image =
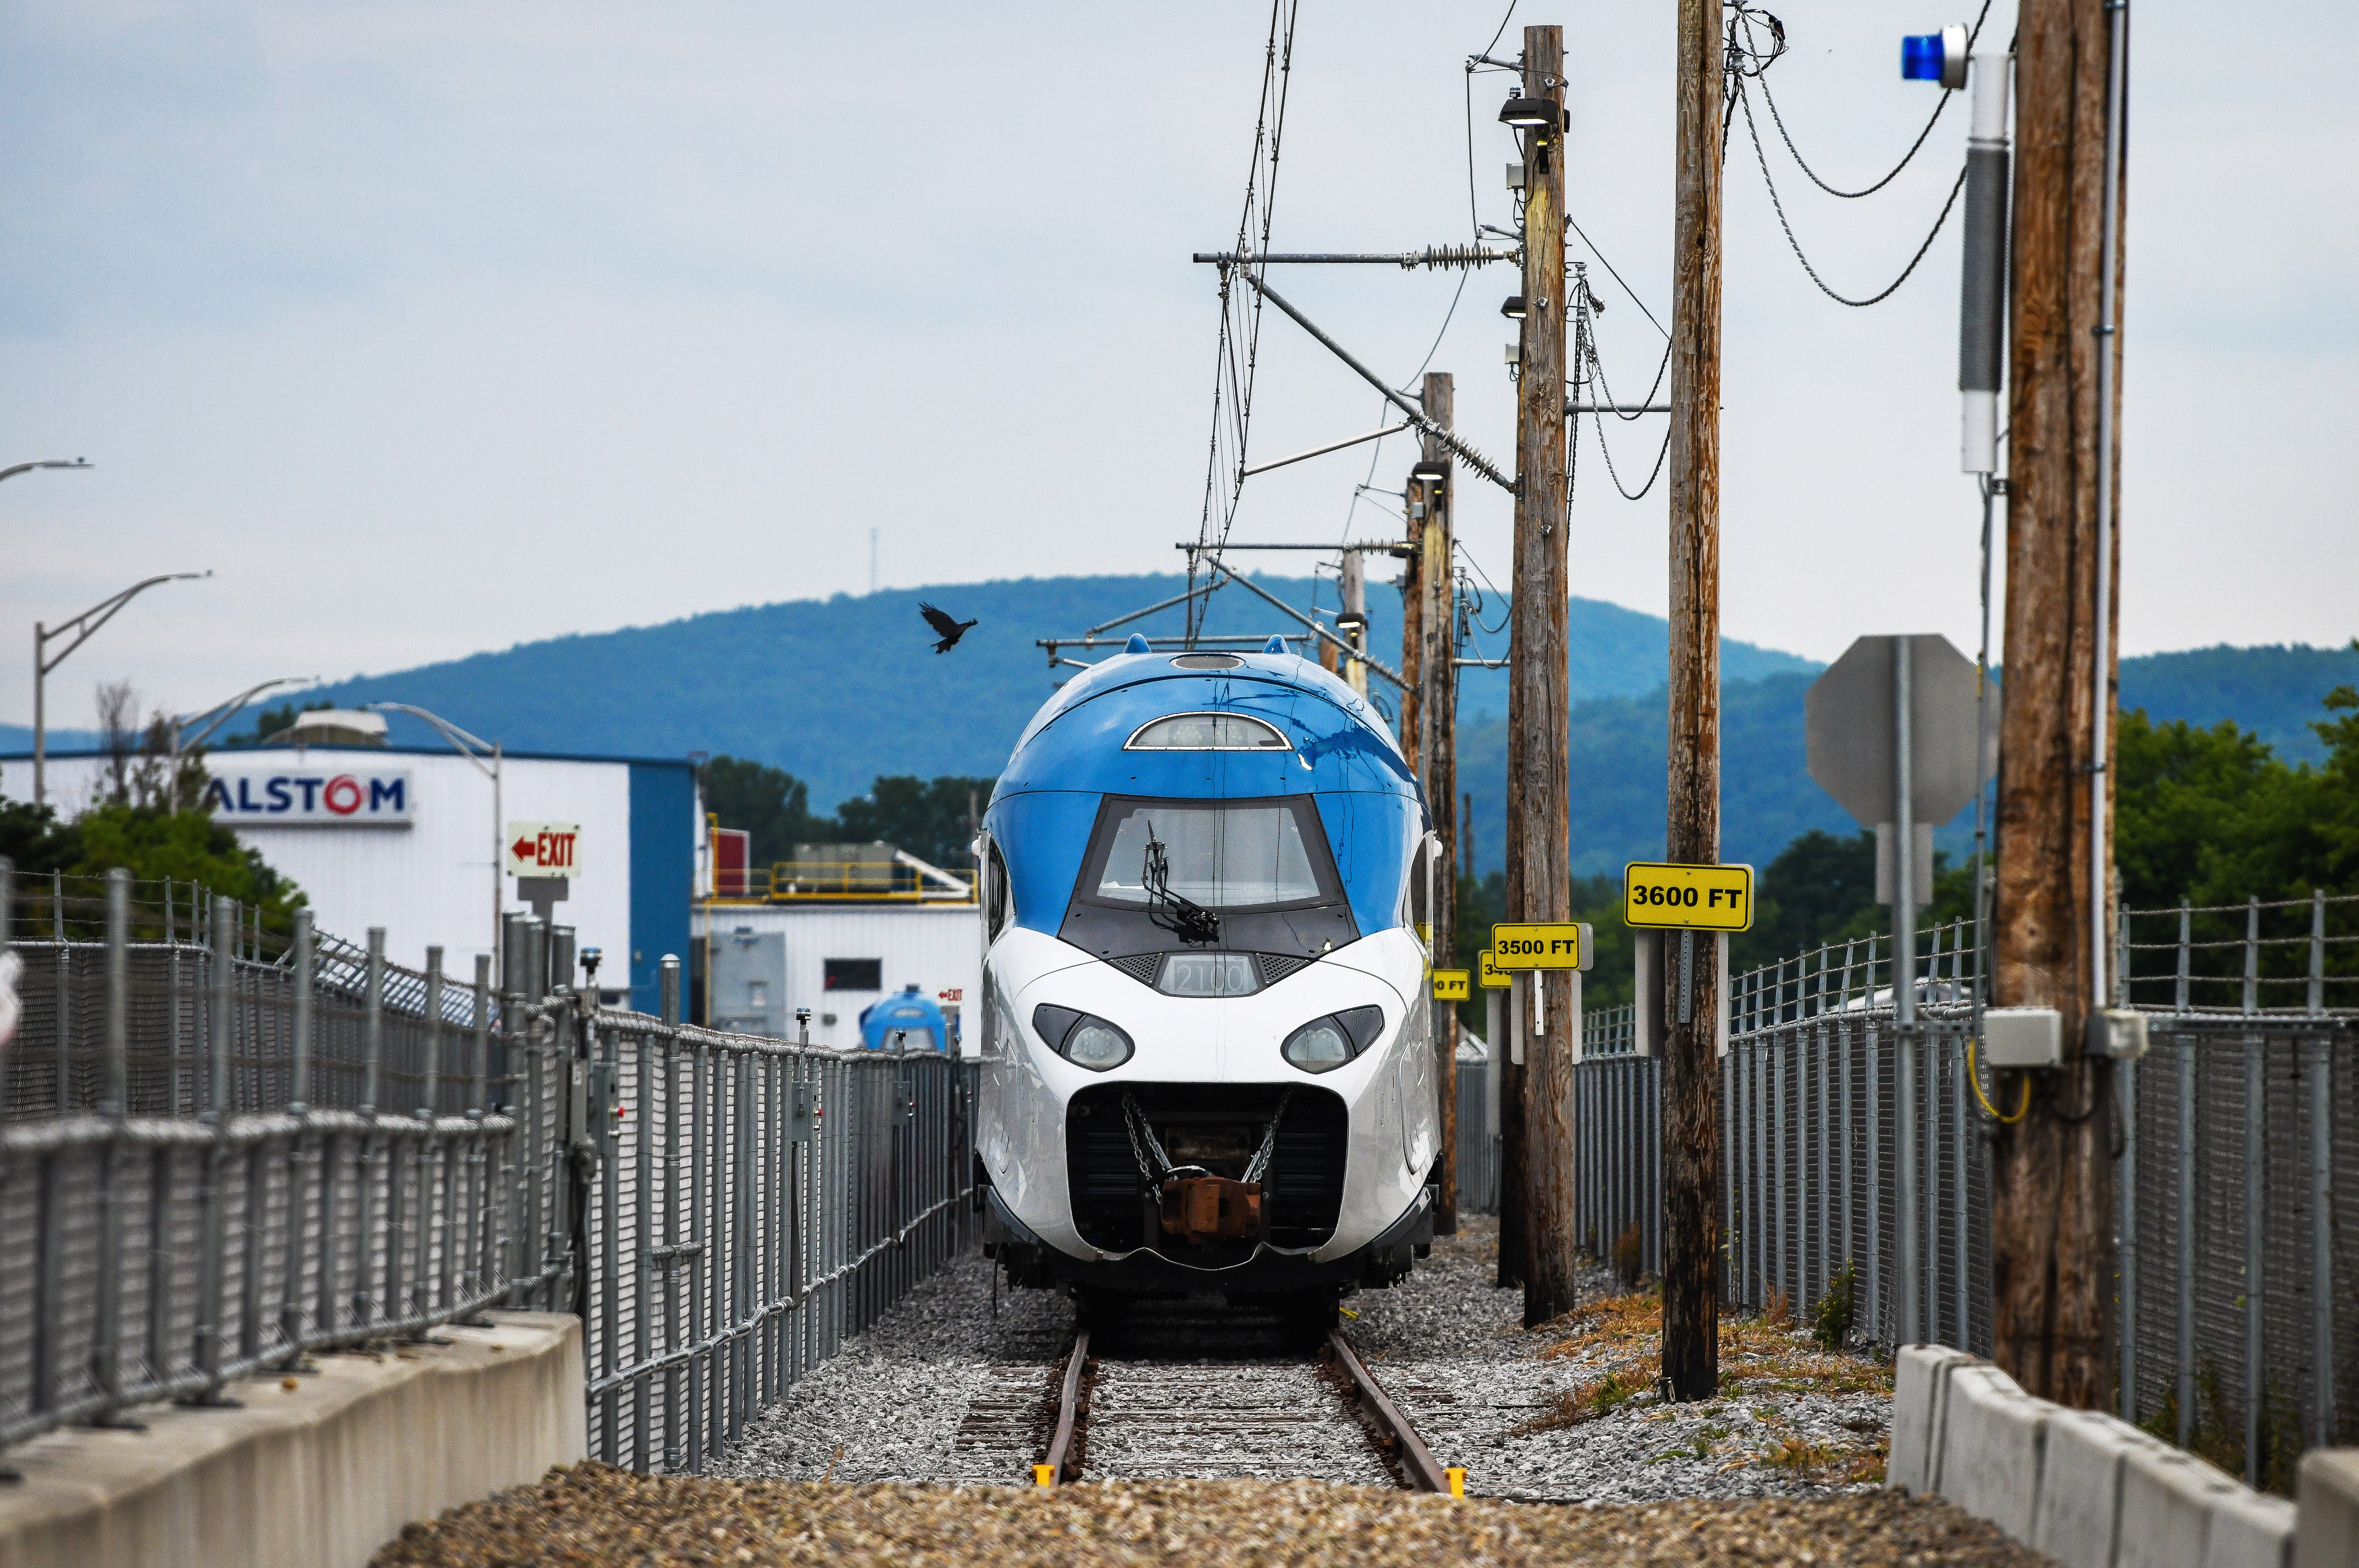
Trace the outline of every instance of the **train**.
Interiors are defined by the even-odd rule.
[[[1449,875],[1416,775],[1381,714],[1352,686],[1273,637],[1257,649],[1159,651],[1138,637],[1062,685],[1024,728],[975,837],[984,932],[974,1155],[985,1252],[1014,1287],[1067,1289],[1090,1311],[1146,1298],[1212,1295],[1330,1322],[1343,1295],[1399,1281],[1431,1247],[1440,1124],[1430,985],[1435,877]]]

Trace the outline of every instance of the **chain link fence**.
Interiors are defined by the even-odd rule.
[[[41,877],[15,898],[0,862],[0,961],[16,960],[22,1014],[0,1073],[0,1247],[25,1265],[0,1276],[0,1447],[66,1423],[132,1424],[136,1407],[161,1399],[224,1404],[227,1382],[259,1372],[304,1373],[314,1352],[412,1338],[498,1305],[574,1312],[583,1319],[592,1453],[643,1470],[699,1471],[786,1387],[973,1241],[972,1067],[935,1053],[841,1052],[680,1026],[678,963],[666,960],[664,1017],[594,1010],[560,985],[575,967],[570,930],[516,915],[503,926],[500,990],[483,957],[466,986],[443,977],[437,949],[422,971],[389,964],[381,930],[363,948],[312,931],[304,911],[282,925],[190,885]]]
[[[2115,1160],[2119,1413],[2264,1486],[2285,1486],[2301,1449],[2359,1438],[2359,897],[2124,911],[2115,933],[2115,996],[2147,1012],[2149,1054],[2117,1065],[2106,1100]],[[1828,946],[1733,977],[1721,1081],[1723,1300],[1733,1308],[1785,1308],[1808,1322],[1832,1293],[1848,1296],[1851,1325],[1879,1345],[1936,1339],[1988,1356],[1992,1348],[1990,1072],[1967,1067],[1983,964],[1962,921],[1920,932],[1915,966],[1916,1029],[1897,1027],[1891,942],[1881,934]],[[1632,1006],[1586,1012],[1574,1091],[1576,1218],[1583,1248],[1603,1258],[1635,1247],[1639,1269],[1660,1270],[1660,1065],[1645,1052]],[[1460,1063],[1461,1202],[1495,1213],[1497,1130],[1487,1062]]]

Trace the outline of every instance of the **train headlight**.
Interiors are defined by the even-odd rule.
[[[1285,1061],[1303,1071],[1315,1073],[1331,1071],[1352,1061],[1377,1039],[1384,1026],[1382,1008],[1371,1006],[1349,1009],[1313,1020],[1288,1036],[1280,1051]]]
[[[1036,1007],[1032,1023],[1043,1040],[1065,1059],[1089,1070],[1103,1072],[1123,1064],[1134,1054],[1135,1046],[1126,1033],[1107,1020],[1073,1009],[1043,1004]]]

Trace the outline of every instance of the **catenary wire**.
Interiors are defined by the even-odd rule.
[[[1741,77],[1734,82],[1734,103],[1743,112],[1764,180],[1784,234],[1799,262],[1816,286],[1831,299],[1845,306],[1862,308],[1877,304],[1896,292],[1913,273],[1947,222],[1966,180],[1962,167],[1931,229],[1897,278],[1878,293],[1858,299],[1837,292],[1825,282],[1798,243],[1769,170]]]
[[[1803,158],[1783,122],[1766,77],[1756,71],[1752,73],[1760,81],[1762,94],[1780,136],[1796,163],[1811,181],[1827,193],[1842,199],[1856,199],[1872,194],[1887,186],[1914,158],[1956,93],[1943,91],[1930,116],[1906,152],[1891,169],[1875,182],[1856,191],[1843,191],[1828,183]],[[1990,0],[1985,0],[1968,36],[1969,51],[1977,38],[1990,10]]]

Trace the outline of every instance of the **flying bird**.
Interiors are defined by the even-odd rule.
[[[937,655],[947,652],[960,641],[965,632],[979,624],[973,619],[959,622],[953,620],[951,615],[932,604],[921,602],[920,610],[925,619],[940,639],[934,645]]]

